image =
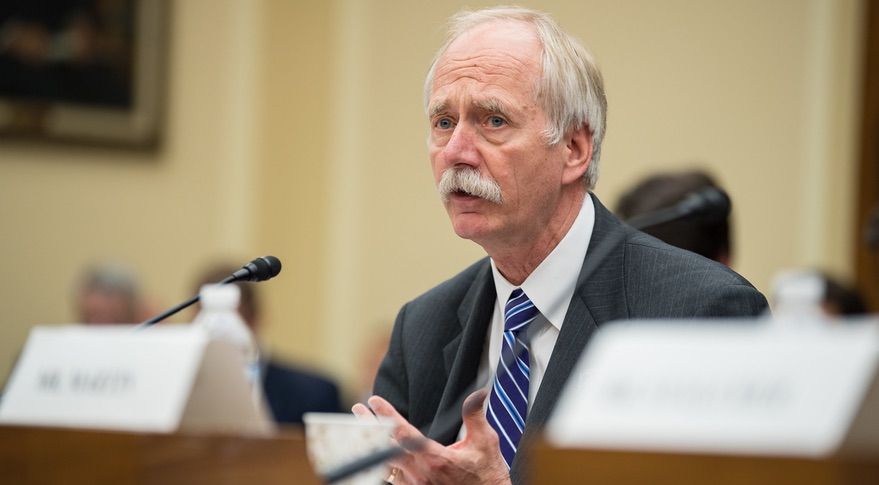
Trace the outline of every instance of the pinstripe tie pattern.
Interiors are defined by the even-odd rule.
[[[508,467],[511,465],[525,426],[529,389],[530,367],[530,355],[528,347],[523,338],[528,325],[534,320],[539,312],[522,290],[518,287],[511,294],[504,311],[504,329],[501,353],[489,399],[487,414],[488,421],[498,434],[501,453]]]

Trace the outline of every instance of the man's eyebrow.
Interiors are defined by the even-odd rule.
[[[509,115],[507,105],[498,98],[491,97],[474,101],[474,106],[480,111],[508,116]],[[449,103],[445,100],[441,100],[429,108],[428,115],[430,119],[449,109]]]
[[[493,97],[480,100],[478,100],[474,103],[477,108],[483,111],[490,113],[494,113],[504,115],[508,115],[508,110],[505,103],[498,99]]]
[[[429,118],[432,118],[442,112],[448,110],[448,103],[444,101],[441,101],[434,105],[429,108]]]

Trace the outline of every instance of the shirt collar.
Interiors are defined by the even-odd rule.
[[[560,330],[573,295],[594,227],[595,211],[591,195],[587,193],[580,211],[568,232],[553,250],[526,279],[520,286],[541,313],[556,329]],[[500,273],[493,259],[491,265],[499,305],[502,310],[509,297],[510,293],[516,288]]]

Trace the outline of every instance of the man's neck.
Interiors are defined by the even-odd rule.
[[[522,235],[516,240],[506,240],[506,244],[488,245],[482,246],[493,260],[500,273],[513,285],[521,285],[525,280],[555,248],[568,232],[576,219],[582,207],[586,193],[585,189],[569,194],[561,199],[554,214],[541,230],[532,235]]]

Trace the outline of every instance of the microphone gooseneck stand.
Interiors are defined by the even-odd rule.
[[[282,266],[280,260],[273,256],[264,256],[253,260],[221,281],[216,284],[223,285],[238,281],[249,281],[256,282],[268,280],[276,276],[280,273]],[[196,303],[200,300],[200,295],[196,295],[191,298],[143,322],[137,326],[137,329],[147,328],[167,318]]]

